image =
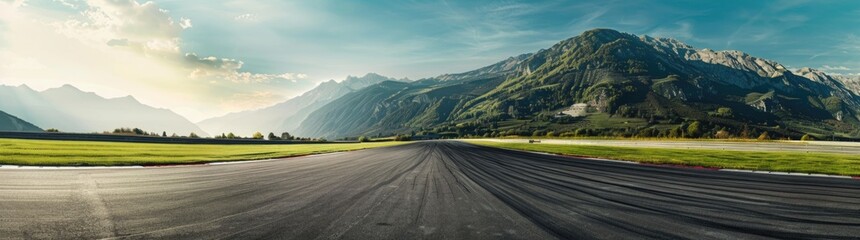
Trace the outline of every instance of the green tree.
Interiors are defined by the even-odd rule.
[[[52,128],[48,128],[50,129],[46,129],[45,132],[53,132],[55,133],[60,132],[58,129]]]
[[[275,133],[270,132],[267,137],[268,140],[279,140],[281,139],[274,134]]]
[[[255,132],[252,136],[253,139],[263,139],[263,134],[259,132]]]
[[[573,133],[574,138],[575,137],[579,137],[585,135],[586,135],[586,130],[581,128],[577,128]]]
[[[729,118],[733,116],[733,112],[731,108],[725,107],[721,107],[717,109],[716,114],[717,116]]]
[[[681,127],[679,126],[673,128],[669,131],[668,136],[670,138],[677,138],[681,137],[682,133]]]
[[[701,136],[701,123],[698,121],[694,121],[694,122],[690,124],[687,128],[687,133],[689,137],[696,138]]]
[[[292,136],[287,132],[283,132],[281,135],[281,138],[285,140],[292,140],[295,138]]]
[[[235,139],[236,137],[237,136],[233,133],[231,132],[227,134],[226,138],[231,139]]]
[[[367,142],[370,140],[365,136],[360,136],[358,139],[359,142]]]
[[[190,139],[191,138],[200,138],[196,133],[192,132],[189,134]]]
[[[815,139],[809,134],[805,134],[805,136],[804,134],[800,140],[803,141],[811,141]]]
[[[744,125],[739,137],[745,139],[749,139],[751,134],[749,129],[747,125],[746,124]]]

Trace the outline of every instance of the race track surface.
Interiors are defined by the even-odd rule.
[[[106,238],[139,239],[163,238],[170,239],[249,239],[498,239],[636,239],[651,238],[708,239],[810,238],[851,239],[860,236],[860,180],[772,175],[671,168],[580,159],[487,148],[454,141],[426,141],[404,145],[350,152],[238,164],[129,169],[35,170],[0,170],[0,239],[38,238],[55,239]]]

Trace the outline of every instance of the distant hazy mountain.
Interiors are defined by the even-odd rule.
[[[2,111],[0,111],[0,131],[20,131],[35,132],[39,132],[43,130],[30,123]]]
[[[427,130],[476,135],[513,131],[526,134],[541,130],[568,132],[585,129],[620,135],[644,135],[663,134],[694,121],[701,121],[706,128],[701,135],[706,136],[722,129],[736,134],[747,128],[755,132],[768,131],[773,134],[796,137],[806,132],[821,135],[837,133],[848,136],[860,135],[860,98],[840,81],[817,70],[805,68],[793,73],[777,62],[755,57],[739,51],[717,51],[694,48],[674,39],[642,37],[606,29],[595,29],[558,43],[548,49],[511,58],[478,70],[460,74],[443,75],[437,78],[407,83],[388,82],[351,93],[315,111],[301,125],[298,132],[310,136],[338,137],[398,133]],[[576,103],[586,103],[593,117],[569,120],[556,116]]]
[[[387,81],[344,96],[315,111],[296,129],[296,133],[305,136],[327,137],[332,138],[357,136],[363,134],[389,134],[406,129],[415,129],[428,128],[448,120],[453,110],[465,103],[465,101],[486,92],[504,81],[506,77],[519,71],[528,71],[528,66],[522,66],[523,61],[533,54],[522,54],[476,70],[454,74],[444,74],[437,77],[410,82],[401,82]]]
[[[332,80],[322,83],[313,89],[299,96],[278,104],[262,109],[231,113],[224,116],[206,119],[197,124],[207,131],[214,134],[227,133],[231,132],[245,136],[258,131],[263,132],[293,132],[302,121],[312,112],[332,101],[351,92],[385,81],[400,81],[373,73],[369,73],[362,77],[356,77],[350,76],[340,82]]]
[[[136,127],[149,131],[160,132],[165,131],[169,134],[187,135],[193,132],[202,136],[208,136],[204,131],[183,117],[169,110],[155,108],[142,104],[130,96],[120,98],[106,99],[90,92],[84,92],[70,85],[49,89],[39,92],[29,88],[25,84],[17,87],[7,86],[0,86],[0,110],[24,119],[44,128],[55,128],[64,132],[84,132],[82,133],[109,131],[121,127]]]

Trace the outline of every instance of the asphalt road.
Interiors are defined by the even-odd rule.
[[[680,239],[801,238],[856,239],[860,234],[860,180],[772,175],[671,168],[578,159],[481,147],[455,141],[428,141],[405,145],[350,152],[239,164],[132,169],[44,170],[0,170],[0,238],[31,238],[76,239],[87,238],[164,239],[421,239],[550,239],[554,238],[603,239],[676,238]]]

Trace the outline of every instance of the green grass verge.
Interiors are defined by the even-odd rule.
[[[648,163],[686,165],[737,169],[829,174],[856,176],[860,176],[860,155],[823,153],[783,152],[743,151],[692,149],[646,148],[579,145],[547,144],[510,143],[474,140],[467,140],[468,142],[480,145],[501,148],[544,152],[568,155],[632,161]]]
[[[0,139],[0,164],[20,165],[55,166],[117,166],[140,165],[189,164],[222,161],[253,160],[353,150],[396,145],[405,143],[400,142],[341,143],[309,144],[257,145],[219,145],[173,144],[129,143],[105,142],[5,139]]]

